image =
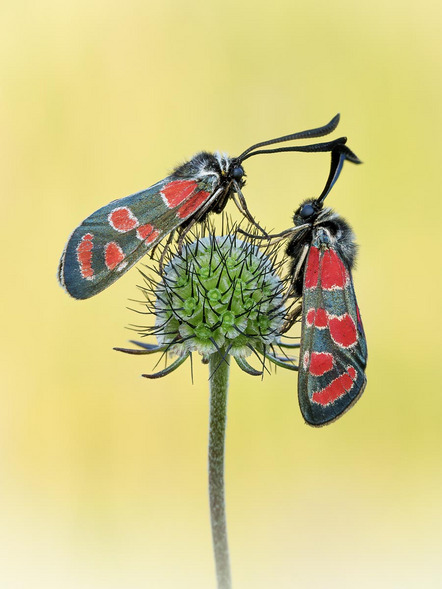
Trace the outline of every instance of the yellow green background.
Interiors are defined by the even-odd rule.
[[[317,430],[304,425],[298,408],[295,375],[282,371],[261,381],[232,368],[226,457],[227,507],[234,588],[405,588],[441,586],[442,518],[440,332],[440,151],[442,86],[439,1],[244,1],[45,1],[4,3],[0,10],[0,140],[2,312],[0,434],[1,456],[1,586],[6,588],[125,589],[205,589],[215,586],[208,512],[206,451],[208,417],[207,366],[198,366],[192,387],[188,365],[164,380],[152,382],[139,377],[153,368],[151,360],[116,354],[111,347],[125,344],[132,335],[124,328],[136,318],[126,307],[137,294],[138,273],[134,270],[96,298],[80,302],[70,299],[56,283],[56,268],[67,236],[84,217],[109,201],[149,186],[199,149],[224,150],[234,156],[254,142],[325,123],[341,111],[339,134],[345,134],[364,166],[347,166],[328,203],[351,221],[361,247],[354,278],[369,345],[368,386],[360,402],[336,424]],[[320,192],[328,169],[329,155],[282,154],[250,159],[245,194],[253,214],[269,228],[286,229],[299,200]]]

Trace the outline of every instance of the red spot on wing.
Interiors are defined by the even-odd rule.
[[[160,233],[158,230],[154,230],[146,240],[147,243],[151,243],[152,242],[157,238]]]
[[[335,379],[323,389],[313,393],[312,397],[312,401],[324,406],[334,402],[336,400],[344,395],[351,390],[357,375],[356,370],[352,367],[348,367],[347,371],[339,376]]]
[[[93,234],[87,232],[82,238],[80,242],[77,247],[77,257],[79,264],[80,268],[80,272],[83,278],[87,279],[91,279],[93,277],[94,273],[92,266]]]
[[[306,320],[307,326],[312,326],[314,323],[316,312],[317,311],[313,308],[310,308],[307,312],[306,316]]]
[[[119,207],[114,209],[108,216],[108,219],[111,226],[116,230],[123,233],[131,230],[138,226],[139,223],[137,217],[133,213],[128,207]]]
[[[177,180],[169,183],[161,190],[161,194],[165,203],[168,208],[173,208],[177,207],[195,191],[198,187],[198,183],[193,180]]]
[[[184,204],[180,208],[177,214],[182,219],[188,218],[191,214],[201,207],[201,206],[207,199],[211,192],[204,191],[200,191],[195,194]]]
[[[125,256],[123,251],[121,247],[115,242],[110,242],[106,244],[104,249],[105,259],[105,263],[109,270],[113,270],[117,265],[123,261]]]
[[[328,315],[324,308],[311,308],[307,311],[306,320],[307,326],[310,327],[313,325],[320,329],[327,327],[328,323]]]
[[[346,348],[356,344],[358,338],[355,324],[353,318],[346,312],[343,316],[329,316],[329,326],[330,334],[334,342],[338,345]]]
[[[319,267],[319,261],[320,253],[318,248],[314,246],[311,246],[309,251],[307,265],[305,272],[304,285],[305,288],[312,288],[316,287],[318,283]]]
[[[332,354],[325,352],[312,352],[309,371],[314,376],[321,376],[333,368],[333,358]]]
[[[327,249],[323,255],[321,269],[321,288],[326,289],[343,288],[347,282],[348,274],[346,269],[341,259],[334,249]]]
[[[315,323],[314,321],[315,327],[316,327],[320,329],[327,327],[328,323],[328,315],[324,308],[318,308],[316,310]]]
[[[136,233],[138,238],[142,240],[145,240],[152,233],[154,229],[152,225],[150,224],[146,224],[139,227],[138,228]]]
[[[154,227],[150,224],[146,224],[139,227],[138,228],[136,233],[138,238],[141,240],[145,240],[147,242],[145,243],[150,243],[155,240],[158,236],[159,235],[159,231],[154,229]]]

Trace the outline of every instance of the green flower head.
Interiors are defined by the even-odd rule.
[[[268,352],[278,345],[288,316],[285,300],[285,282],[278,274],[282,264],[276,261],[277,250],[263,251],[247,238],[233,231],[224,236],[215,236],[214,231],[205,237],[196,237],[174,253],[169,253],[167,262],[156,280],[145,275],[147,286],[142,288],[147,300],[148,309],[155,317],[155,324],[142,330],[142,335],[154,335],[158,345],[135,343],[142,348],[138,353],[165,352],[178,358],[171,366],[156,376],[162,376],[180,365],[194,352],[200,354],[206,362],[212,354],[221,351],[234,357],[240,367],[251,374],[263,374],[251,367],[244,359],[253,354],[267,358],[284,367],[291,367],[286,358],[279,359]]]
[[[205,358],[224,347],[234,357],[245,357],[250,355],[253,349],[262,350],[264,346],[274,342],[282,327],[285,313],[282,294],[283,284],[274,271],[272,261],[255,246],[239,239],[234,234],[222,237],[211,236],[199,239],[184,247],[182,253],[173,257],[164,270],[164,279],[157,288],[156,317],[157,337],[159,345],[169,345],[172,353],[181,355],[196,351]]]

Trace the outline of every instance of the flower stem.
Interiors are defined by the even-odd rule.
[[[227,402],[229,380],[230,356],[221,350],[210,356],[209,362],[210,378],[210,411],[208,465],[209,469],[209,498],[212,534],[218,589],[231,589],[231,579],[225,508],[224,489],[224,460]]]

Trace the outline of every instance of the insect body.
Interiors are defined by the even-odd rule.
[[[71,234],[60,261],[59,270],[59,281],[71,296],[77,299],[86,299],[102,291],[114,282],[165,237],[178,230],[181,241],[186,232],[197,222],[203,222],[210,212],[221,213],[231,197],[243,214],[261,230],[248,211],[241,189],[245,183],[242,163],[252,155],[285,151],[329,151],[346,140],[343,137],[333,141],[295,147],[284,147],[268,149],[259,149],[276,143],[324,136],[333,131],[339,122],[339,114],[323,127],[289,135],[253,145],[236,158],[229,158],[226,154],[201,152],[173,171],[171,175],[143,191],[110,203],[90,215]]]
[[[291,258],[292,295],[302,296],[302,327],[298,376],[298,394],[301,411],[308,424],[315,426],[320,426],[334,420],[349,408],[361,396],[366,383],[365,370],[367,359],[367,346],[351,275],[356,253],[353,232],[346,221],[330,209],[323,206],[324,200],[338,178],[345,158],[359,164],[358,158],[342,144],[332,151],[332,162],[330,174],[324,190],[318,198],[304,201],[295,212],[293,233],[286,251]]]

